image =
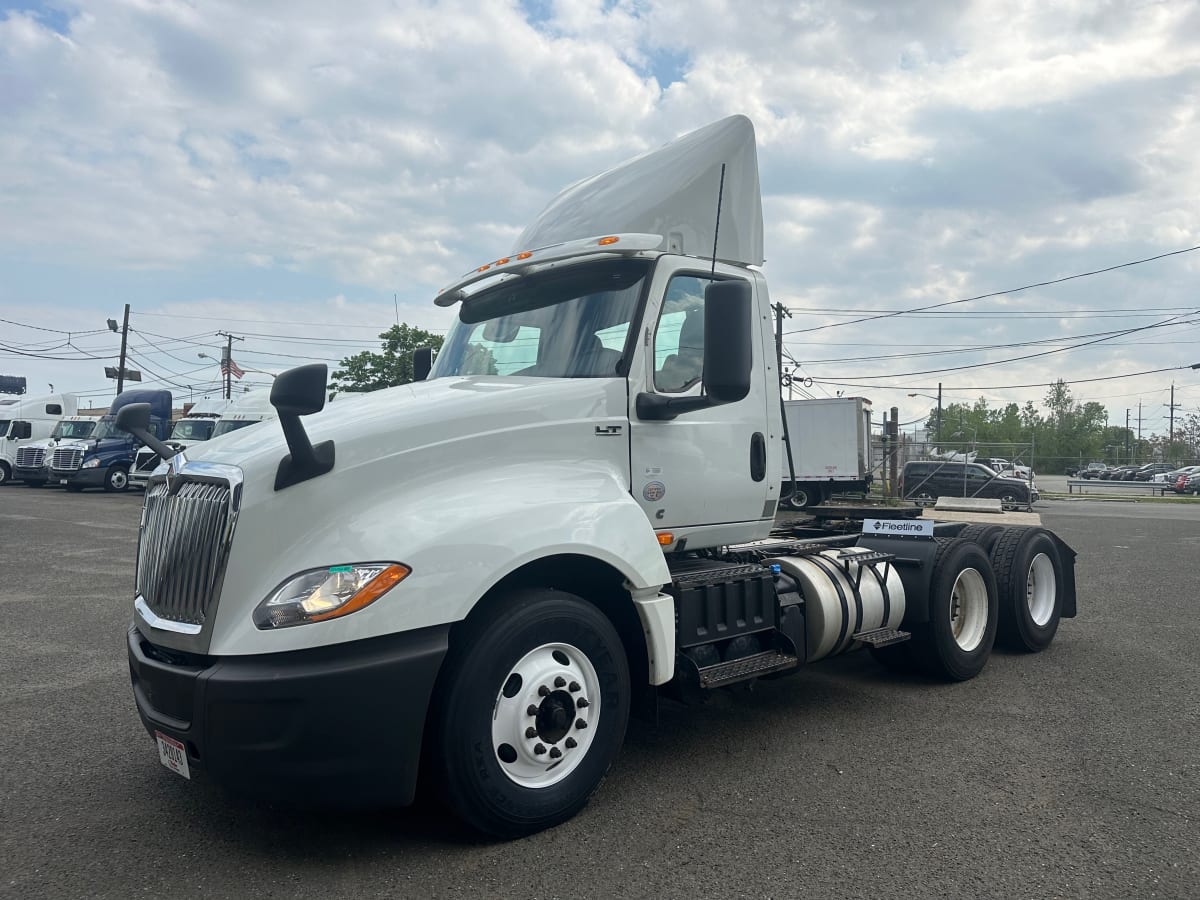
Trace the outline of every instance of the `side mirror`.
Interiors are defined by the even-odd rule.
[[[750,391],[753,363],[752,320],[752,286],[744,280],[712,282],[705,290],[703,376],[704,393],[700,396],[673,397],[661,394],[645,392],[638,394],[635,407],[638,417],[644,420],[672,420],[680,414],[744,399]]]
[[[749,282],[739,280],[710,283],[705,291],[704,325],[705,330],[703,382],[707,396],[716,404],[736,402],[745,398],[750,391],[753,359],[751,324],[752,289]]]
[[[163,443],[150,431],[151,413],[151,407],[149,403],[134,403],[123,407],[117,412],[116,422],[117,426],[132,435],[151,448],[159,457],[165,461],[176,455],[177,451]]]
[[[423,381],[427,379],[432,368],[433,360],[433,350],[429,347],[422,347],[414,350],[413,355],[413,381]]]
[[[310,364],[286,371],[276,378],[271,391],[270,402],[275,407],[290,453],[280,461],[274,486],[277,491],[326,473],[334,467],[334,442],[326,441],[313,447],[299,417],[319,412],[326,402],[328,367],[324,364]]]

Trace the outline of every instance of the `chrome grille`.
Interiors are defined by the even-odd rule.
[[[146,494],[140,536],[136,581],[137,593],[154,614],[162,619],[201,627],[215,599],[227,559],[232,534],[231,493],[228,484],[205,481],[185,481],[173,490],[163,481],[150,485]]]
[[[82,448],[64,448],[60,447],[55,449],[52,459],[52,468],[61,471],[73,471],[79,469],[83,458],[84,452]]]
[[[16,466],[22,468],[39,468],[44,465],[45,455],[45,448],[23,447],[18,449],[16,456]]]

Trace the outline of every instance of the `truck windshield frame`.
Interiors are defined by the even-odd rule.
[[[211,438],[215,429],[215,419],[194,418],[190,419],[185,418],[175,423],[169,439],[180,441],[205,441]]]
[[[55,427],[51,437],[55,439],[86,439],[91,437],[97,425],[96,421],[81,422],[77,421],[60,421]]]
[[[106,415],[101,418],[92,433],[91,438],[95,440],[99,440],[116,437],[130,437],[129,433],[117,425],[115,416]]]
[[[430,379],[466,375],[577,378],[623,377],[628,371],[628,364],[654,262],[646,259],[621,259],[585,262],[500,283],[465,300],[430,374]]]
[[[260,420],[231,420],[219,420],[213,430],[210,440],[258,423]]]

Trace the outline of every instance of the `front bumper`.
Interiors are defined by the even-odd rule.
[[[436,678],[446,652],[449,624],[376,638],[302,651],[239,657],[192,657],[154,646],[132,625],[128,633],[128,657],[134,696],[140,718],[151,736],[158,731],[183,743],[193,777],[206,777],[237,793],[286,800],[302,805],[347,807],[407,805],[414,797],[425,719]]]
[[[67,483],[90,487],[103,486],[107,468],[99,465],[98,467],[65,471],[53,469],[50,470],[50,480],[51,484]]]
[[[14,478],[28,484],[43,484],[47,482],[50,477],[49,469],[44,466],[34,467],[18,467],[14,469]]]

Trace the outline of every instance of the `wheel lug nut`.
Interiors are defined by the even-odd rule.
[[[536,716],[539,710],[537,705],[530,704],[527,708],[527,714],[530,716]]]
[[[555,677],[554,684],[555,688],[563,688],[566,684],[566,680],[561,676]]]
[[[545,746],[540,743],[534,746],[534,751],[535,755],[544,755],[547,751]]]
[[[551,692],[547,686],[543,685],[538,688],[538,695],[542,697],[547,697]]]
[[[557,747],[552,747],[549,752],[550,758],[555,759],[561,758],[563,752]]]
[[[531,726],[525,730],[525,737],[528,739],[532,739],[538,737],[538,732],[536,728]]]
[[[572,693],[578,692],[582,688],[578,682],[573,681],[568,685],[568,690]]]
[[[587,723],[583,718],[578,718],[575,722],[575,729],[583,729],[587,727]]]
[[[589,701],[584,697],[580,697],[577,701],[577,707],[581,709],[588,708],[590,705]]]
[[[567,737],[565,741],[565,746],[569,749],[575,749],[578,745],[575,739],[571,737]]]

